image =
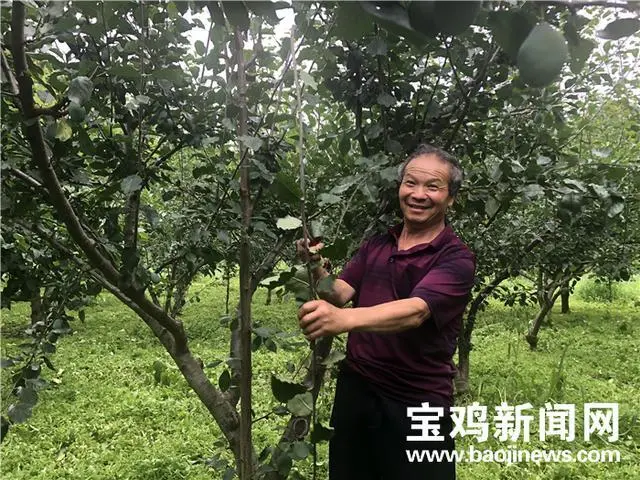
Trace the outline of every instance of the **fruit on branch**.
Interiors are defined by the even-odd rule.
[[[520,47],[517,57],[517,63],[521,79],[528,85],[532,87],[544,87],[554,81],[560,74],[563,66],[568,59],[569,55],[567,43],[563,35],[548,23],[542,22],[534,27]]]

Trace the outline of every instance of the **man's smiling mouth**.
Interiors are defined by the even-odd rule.
[[[411,208],[421,210],[426,210],[430,208],[431,208],[431,206],[425,205],[418,205],[406,203]]]

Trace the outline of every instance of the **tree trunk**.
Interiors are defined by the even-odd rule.
[[[532,350],[536,349],[538,341],[537,335],[543,322],[547,316],[561,292],[561,288],[555,291],[552,290],[547,298],[543,307],[539,311],[528,333],[525,337]]]
[[[31,305],[31,325],[33,325],[39,321],[44,321],[44,311],[42,298],[40,288],[37,288],[32,292],[30,301]]]
[[[561,295],[561,312],[562,314],[566,314],[570,313],[570,308],[569,301],[570,293],[569,288],[566,286],[562,288]]]
[[[537,289],[536,296],[540,309],[544,308],[546,304],[546,292],[544,282],[544,275],[543,271],[540,266],[538,270],[537,283]]]
[[[267,290],[267,296],[266,300],[265,305],[271,305],[272,297],[272,290],[273,289],[269,288]]]
[[[467,391],[469,387],[470,353],[472,349],[471,338],[477,314],[486,300],[492,293],[509,275],[508,271],[503,271],[475,297],[471,305],[462,329],[458,343],[458,358],[457,373],[455,379],[456,393],[463,393]]]
[[[252,397],[251,330],[252,326],[251,317],[251,284],[250,243],[249,230],[251,222],[251,204],[249,178],[249,151],[239,140],[240,164],[240,193],[242,217],[242,229],[239,260],[240,266],[240,395],[241,402],[240,423],[240,453],[239,476],[240,480],[252,480],[253,476],[252,447]],[[248,135],[248,116],[246,100],[246,83],[244,53],[244,31],[237,25],[235,32],[235,51],[237,68],[238,102],[240,109],[237,132],[239,139]]]

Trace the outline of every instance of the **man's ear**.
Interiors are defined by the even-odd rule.
[[[455,200],[455,197],[449,197],[449,199],[447,201],[447,206],[450,207],[452,206]]]

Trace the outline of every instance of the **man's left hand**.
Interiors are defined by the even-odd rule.
[[[299,324],[305,335],[307,340],[311,341],[324,336],[337,335],[347,331],[347,312],[323,300],[316,300],[304,303],[298,311]]]

